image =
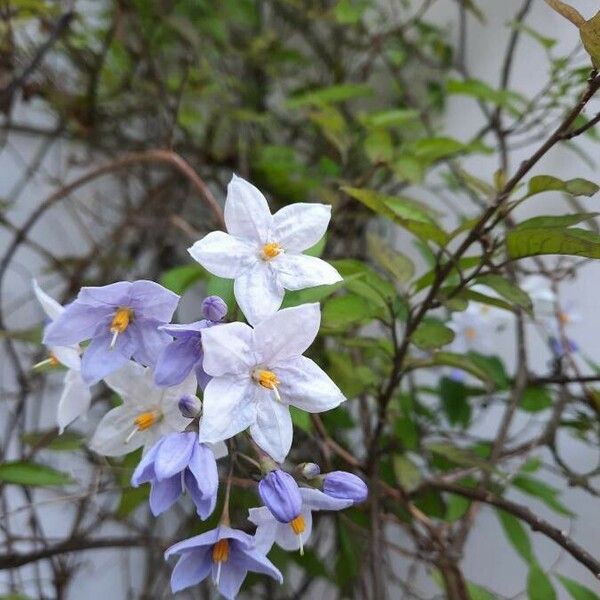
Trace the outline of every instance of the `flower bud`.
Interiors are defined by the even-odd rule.
[[[201,403],[199,399],[195,396],[189,395],[185,395],[180,398],[178,403],[178,407],[181,413],[184,417],[191,418],[195,418],[200,415],[201,411]]]
[[[203,317],[211,321],[218,322],[222,321],[225,317],[228,310],[227,305],[221,297],[217,296],[209,296],[203,300],[201,309]]]
[[[343,471],[334,471],[325,475],[323,482],[323,492],[329,496],[335,498],[351,500],[355,504],[360,503],[365,501],[368,495],[368,489],[365,483],[358,477],[351,473]]]
[[[304,478],[308,479],[312,479],[320,474],[320,467],[315,463],[303,463],[298,466],[298,471]]]
[[[292,476],[282,470],[278,469],[270,472],[261,480],[258,487],[260,496],[264,504],[278,521],[284,523],[289,523],[295,519],[300,514],[302,506],[302,500],[298,485]]]

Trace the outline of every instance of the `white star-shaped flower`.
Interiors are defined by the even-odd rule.
[[[448,326],[455,332],[455,338],[452,344],[452,350],[459,353],[473,351],[483,354],[492,354],[495,349],[494,345],[495,335],[504,321],[501,309],[472,301],[464,312],[453,312]]]
[[[224,211],[227,233],[220,231],[211,232],[188,249],[191,256],[210,272],[217,276],[235,280],[234,289],[236,299],[249,323],[254,324],[277,311],[280,307],[286,290],[298,290],[315,286],[336,283],[342,279],[337,270],[321,259],[301,253],[317,243],[325,234],[331,215],[331,207],[323,204],[298,203],[286,206],[272,216],[264,195],[255,187],[246,181],[234,175],[229,185]]]
[[[248,428],[255,442],[276,461],[282,462],[290,450],[293,434],[289,404],[314,414],[337,407],[345,398],[333,381],[310,359],[301,355],[316,338],[320,323],[320,309],[318,304],[306,304],[280,311],[259,323],[254,329],[242,322],[218,325],[203,331],[204,369],[212,378],[204,391],[203,416],[200,428],[200,442],[215,442],[225,440]]]
[[[144,453],[162,437],[173,432],[183,431],[192,420],[183,416],[179,410],[178,403],[183,396],[195,394],[197,386],[195,375],[192,371],[180,385],[161,389],[154,384],[154,375],[151,369],[130,361],[121,369],[105,378],[105,383],[121,397],[123,403],[110,411],[102,418],[90,443],[90,448],[100,454],[108,456],[119,456],[127,454],[144,445]]]
[[[47,362],[53,366],[63,365],[67,369],[64,379],[64,385],[57,409],[57,424],[59,428],[59,433],[62,434],[65,428],[78,417],[83,415],[88,411],[91,401],[91,394],[89,386],[84,382],[81,373],[81,350],[78,344],[67,346],[54,346],[50,348],[50,357]],[[54,299],[44,292],[34,279],[33,284],[34,292],[45,313],[52,323],[65,309]]]

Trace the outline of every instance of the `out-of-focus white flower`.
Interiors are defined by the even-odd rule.
[[[302,355],[316,337],[320,323],[320,309],[318,304],[306,304],[282,310],[262,321],[254,329],[243,323],[218,325],[203,331],[204,358],[203,367],[212,378],[204,391],[203,414],[200,426],[200,441],[213,443],[227,439],[248,428],[255,442],[277,462],[282,462],[290,450],[293,434],[289,404],[314,414],[337,407],[345,398],[333,381],[310,359]]]
[[[118,456],[127,454],[144,445],[145,452],[156,443],[161,437],[171,433],[183,431],[192,420],[183,416],[179,409],[179,400],[184,396],[195,394],[197,385],[195,375],[192,371],[181,384],[161,389],[154,384],[154,375],[151,369],[130,361],[121,369],[105,378],[106,384],[120,396],[123,403],[106,414],[100,422],[90,443],[90,448],[100,454],[108,456]]]
[[[552,289],[550,282],[547,278],[540,275],[532,275],[523,279],[519,286],[530,296],[533,303],[535,318],[542,318],[554,315],[557,298],[555,293]]]
[[[81,373],[81,350],[78,344],[67,346],[50,346],[50,358],[46,362],[52,366],[63,365],[67,370],[64,379],[64,385],[57,409],[57,424],[59,428],[59,433],[62,434],[65,428],[78,417],[83,415],[88,411],[91,401],[91,394],[89,386],[84,382]],[[34,279],[33,286],[35,295],[51,323],[65,311],[64,307],[42,290]]]
[[[507,320],[500,309],[476,302],[471,302],[465,311],[452,313],[452,317],[448,325],[455,333],[455,338],[451,347],[454,352],[463,353],[473,351],[483,354],[491,354],[494,350],[494,338],[498,329]]]
[[[320,204],[298,203],[284,207],[272,216],[266,200],[258,189],[243,179],[234,175],[229,185],[224,211],[227,233],[220,231],[211,232],[188,249],[191,256],[210,272],[217,276],[235,280],[234,289],[237,302],[249,322],[254,325],[280,308],[286,290],[297,290],[315,286],[336,283],[342,279],[337,270],[321,259],[301,254],[318,242],[325,234],[331,215],[331,206]]]

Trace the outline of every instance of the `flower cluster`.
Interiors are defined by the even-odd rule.
[[[323,238],[330,219],[330,207],[319,204],[293,204],[272,215],[261,191],[235,175],[229,185],[224,212],[227,232],[211,232],[189,249],[190,255],[215,276],[233,279],[235,299],[247,322],[226,322],[228,307],[222,299],[213,295],[202,302],[200,320],[187,324],[171,323],[180,297],[156,283],[143,280],[82,288],[74,301],[63,307],[34,284],[34,290],[49,320],[43,340],[50,353],[44,365],[67,370],[57,418],[60,431],[87,411],[92,401],[91,388],[102,380],[122,401],[103,416],[88,446],[104,456],[123,456],[143,446],[143,455],[131,479],[133,487],[150,483],[149,506],[155,516],[167,511],[186,491],[200,520],[207,520],[215,510],[219,492],[219,459],[228,455],[226,441],[242,433],[234,448],[244,443],[256,455],[258,494],[264,506],[250,509],[248,519],[257,527],[254,535],[231,527],[229,512],[232,468],[226,478],[222,516],[217,528],[171,546],[165,556],[179,555],[171,580],[173,593],[211,577],[223,596],[234,599],[248,571],[264,574],[282,582],[282,575],[266,556],[273,545],[302,552],[311,532],[313,511],[340,510],[367,499],[367,487],[358,476],[341,471],[322,474],[315,463],[305,463],[287,471],[282,466],[292,446],[293,432],[290,406],[316,414],[336,407],[346,399],[338,387],[314,361],[304,355],[319,332],[321,313],[319,304],[307,304],[281,309],[285,291],[336,283],[342,279],[334,267],[320,259],[303,253]]]

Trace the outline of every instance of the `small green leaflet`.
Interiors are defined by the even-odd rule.
[[[527,582],[527,591],[529,600],[556,600],[556,593],[548,576],[536,565],[532,565],[529,571]]]
[[[67,484],[71,482],[71,478],[66,474],[41,464],[25,461],[12,461],[0,464],[0,481],[8,483],[32,486],[57,486]]]
[[[567,591],[574,600],[600,600],[600,597],[590,589],[575,581],[563,575],[556,574],[556,576]]]

